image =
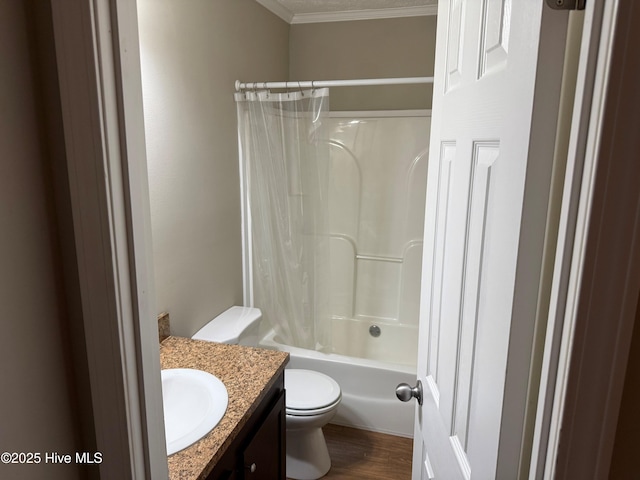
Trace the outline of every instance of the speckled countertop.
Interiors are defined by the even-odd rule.
[[[288,353],[263,349],[201,341],[178,337],[169,337],[161,343],[160,350],[161,368],[191,368],[203,370],[217,376],[224,384],[229,394],[229,402],[226,413],[218,425],[208,434],[199,441],[183,450],[168,457],[169,475],[170,480],[204,479],[208,475],[247,421],[288,361]]]

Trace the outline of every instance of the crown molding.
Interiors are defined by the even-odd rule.
[[[261,5],[285,21],[290,24],[318,23],[377,19],[394,18],[437,15],[437,5],[430,5],[414,7],[406,7],[375,9],[331,12],[325,12],[301,14],[295,14],[281,4],[276,0],[255,0]]]
[[[291,24],[294,18],[294,14],[276,0],[255,0],[260,4],[273,13],[288,23]]]
[[[437,5],[426,5],[428,6],[390,8],[349,11],[300,14],[294,14],[290,23],[294,24],[315,23],[349,21],[379,19],[421,16],[437,15]],[[262,3],[266,0],[257,0]]]

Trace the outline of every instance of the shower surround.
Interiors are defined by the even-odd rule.
[[[414,383],[416,368],[423,230],[430,119],[429,111],[400,111],[396,112],[332,112],[324,121],[329,133],[331,165],[329,187],[330,275],[330,350],[322,352],[287,346],[264,321],[266,328],[261,346],[290,352],[290,367],[311,369],[332,376],[341,386],[343,397],[333,423],[409,437],[413,435],[415,405],[398,402],[394,387],[401,382]],[[370,334],[371,326],[379,326],[379,337]]]
[[[330,309],[332,320],[332,344],[334,353],[415,367],[416,362],[423,232],[430,117],[427,112],[400,111],[396,112],[332,112],[328,120],[331,163],[329,188],[330,258]],[[371,326],[379,326],[379,336],[370,335]]]

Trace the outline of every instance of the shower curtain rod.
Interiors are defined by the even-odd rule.
[[[433,77],[406,77],[402,78],[388,78],[366,79],[342,80],[297,81],[279,82],[263,82],[243,83],[238,80],[235,83],[236,92],[247,89],[266,89],[273,88],[277,89],[314,88],[352,86],[366,86],[389,85],[418,84],[433,83]]]

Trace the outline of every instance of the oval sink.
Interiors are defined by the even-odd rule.
[[[194,443],[203,437],[217,425],[224,415],[228,404],[228,394],[225,386],[217,377],[201,370],[189,369],[169,369],[161,371],[166,442],[168,455],[175,453]]]

